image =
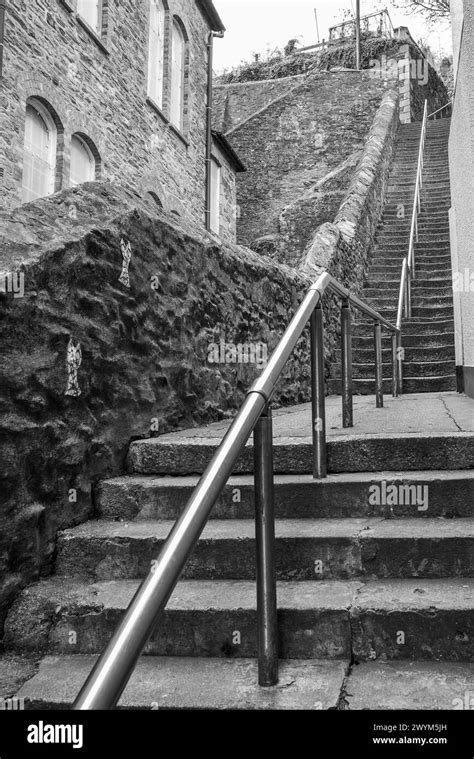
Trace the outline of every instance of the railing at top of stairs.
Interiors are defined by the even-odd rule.
[[[419,241],[419,234],[418,217],[421,210],[421,192],[423,185],[424,151],[425,147],[428,117],[428,100],[425,101],[420,140],[415,187],[410,232],[408,256],[403,259],[396,325],[400,336],[400,354],[398,364],[399,371],[398,384],[401,389],[403,385],[402,358],[402,328],[403,318],[411,318],[412,310],[412,281],[416,276],[415,243]]]
[[[254,430],[254,464],[257,564],[257,599],[259,682],[261,686],[275,685],[278,681],[276,576],[274,558],[275,525],[274,519],[273,468],[273,442],[271,402],[278,381],[308,322],[311,330],[311,382],[312,404],[313,478],[321,479],[327,476],[324,364],[324,337],[322,299],[326,292],[341,298],[342,346],[342,392],[343,426],[353,427],[351,305],[374,321],[376,407],[383,407],[382,345],[382,327],[392,334],[392,390],[394,397],[399,394],[398,369],[399,329],[325,272],[310,288],[282,337],[267,366],[248,392],[245,401],[210,462],[164,545],[152,569],[139,588],[111,640],[101,655],[77,697],[73,709],[78,710],[110,709],[116,705],[135,667],[141,653],[176,585],[188,559],[209,519],[211,511],[233,470],[238,457]]]

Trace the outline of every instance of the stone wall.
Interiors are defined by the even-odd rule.
[[[347,192],[333,223],[325,223],[317,230],[300,263],[299,270],[313,279],[326,270],[356,294],[360,292],[368,270],[373,242],[383,209],[399,126],[398,94],[392,90],[386,93],[377,112],[362,155]],[[338,330],[330,329],[328,333],[328,360],[332,363]],[[333,303],[329,324],[337,322],[338,317]]]
[[[56,190],[69,186],[70,142],[74,132],[86,135],[100,158],[97,178],[110,180],[144,193],[151,192],[158,197],[165,209],[185,216],[201,227],[204,223],[207,69],[206,45],[209,27],[196,2],[188,0],[169,0],[169,20],[175,14],[181,18],[189,38],[189,66],[186,76],[187,97],[185,125],[181,134],[168,123],[170,76],[165,76],[166,85],[162,111],[147,99],[149,14],[147,0],[106,0],[106,25],[100,40],[80,22],[73,10],[76,3],[60,0],[18,0],[7,5],[3,75],[0,81],[0,168],[4,169],[0,183],[0,205],[9,209],[21,202],[25,111],[27,98],[39,98],[45,103],[57,125],[59,139]]]
[[[214,84],[214,124],[216,129],[224,133],[228,132],[258,112],[285,95],[304,80],[305,75],[298,75],[279,79],[270,79],[261,81],[224,84]]]
[[[307,189],[324,179],[328,173],[339,167],[358,148],[362,148],[385,90],[384,83],[371,77],[369,72],[344,71],[340,72],[318,72],[307,75],[299,86],[228,133],[227,137],[247,167],[248,172],[238,177],[238,202],[241,209],[241,216],[238,225],[238,241],[251,247],[259,237],[279,233],[279,218],[284,209],[303,195]]]
[[[123,472],[129,441],[232,416],[280,337],[310,281],[302,275],[239,247],[216,246],[209,237],[198,238],[179,219],[145,205],[139,196],[109,184],[91,183],[2,214],[0,229],[0,270],[11,274],[10,282],[20,285],[0,295],[0,343],[2,347],[0,378],[0,607],[3,611],[22,585],[49,571],[54,555],[56,531],[86,520],[93,512],[92,487],[97,480]],[[285,405],[308,400],[309,368],[307,335],[300,343],[280,385],[277,402]]]

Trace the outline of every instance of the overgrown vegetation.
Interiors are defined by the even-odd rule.
[[[223,84],[277,79],[302,74],[314,69],[326,70],[336,67],[355,68],[355,46],[353,40],[347,39],[337,43],[322,51],[306,53],[296,53],[293,45],[288,55],[284,53],[290,49],[288,44],[285,50],[275,50],[265,58],[242,64],[236,68],[225,72],[219,77],[219,82]],[[398,47],[400,42],[390,38],[369,35],[362,36],[361,45],[361,62],[362,68],[370,68],[372,61]]]

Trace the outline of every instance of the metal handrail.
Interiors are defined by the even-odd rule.
[[[424,153],[426,138],[428,115],[428,101],[425,100],[420,140],[414,196],[410,232],[408,255],[403,261],[399,294],[397,317],[396,325],[399,332],[398,360],[399,372],[398,382],[401,390],[402,382],[402,324],[403,316],[411,319],[412,311],[412,280],[416,278],[415,243],[419,241],[418,215],[421,211],[421,192],[423,185]]]
[[[432,119],[435,116],[439,113],[447,109],[448,108],[453,106],[453,100],[450,100],[450,101],[435,111],[429,114],[428,116],[428,120]]]
[[[324,478],[327,474],[324,371],[324,336],[321,300],[326,291],[342,298],[342,350],[343,419],[345,428],[352,426],[352,378],[351,305],[374,320],[377,407],[383,405],[381,328],[385,326],[392,334],[393,357],[392,368],[392,389],[394,396],[399,394],[396,358],[395,352],[399,335],[398,329],[339,283],[329,273],[323,273],[310,288],[286,330],[263,372],[250,389],[243,404],[206,469],[147,576],[136,593],[115,633],[98,660],[82,688],[73,706],[74,710],[110,709],[116,705],[132,673],[140,655],[171,595],[187,562],[209,518],[212,509],[234,468],[239,455],[254,430],[254,456],[257,558],[257,607],[259,654],[259,684],[263,686],[275,685],[278,680],[278,668],[276,596],[276,580],[273,550],[275,532],[273,509],[272,424],[270,405],[278,380],[308,322],[311,329],[311,389],[312,393],[313,477]]]

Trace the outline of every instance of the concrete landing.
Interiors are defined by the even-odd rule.
[[[391,435],[399,433],[404,435],[441,435],[461,433],[474,433],[474,400],[454,392],[445,393],[423,393],[396,397],[384,396],[384,409],[376,409],[375,396],[354,396],[354,428],[345,430],[342,425],[342,400],[340,396],[330,396],[326,398],[326,422],[328,439],[340,437],[346,437],[352,433],[358,436]],[[274,438],[310,438],[312,434],[311,421],[311,403],[300,405],[274,411]],[[160,442],[175,442],[197,438],[215,438],[220,440],[230,425],[230,421],[226,420],[211,425],[189,429],[165,435],[159,437]]]

